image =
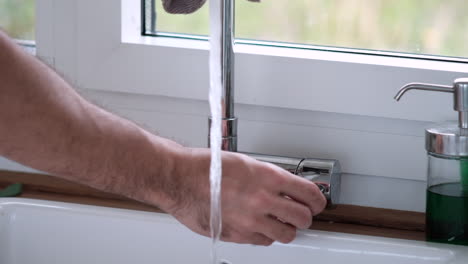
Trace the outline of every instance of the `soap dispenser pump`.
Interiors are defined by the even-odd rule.
[[[425,145],[428,157],[426,209],[426,237],[427,241],[464,245],[468,245],[468,78],[455,79],[453,86],[449,86],[418,83],[410,83],[401,88],[395,98],[397,102],[408,90],[421,90],[454,93],[454,110],[458,112],[458,122],[450,122],[438,124],[425,130]]]

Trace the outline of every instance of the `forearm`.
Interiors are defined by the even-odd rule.
[[[37,169],[104,190],[125,195],[140,200],[148,200],[144,195],[153,194],[152,200],[159,200],[164,204],[168,198],[159,188],[163,189],[168,177],[173,173],[175,160],[183,149],[175,143],[152,135],[130,122],[107,112],[91,104],[78,95],[67,83],[54,72],[31,56],[25,53],[5,36],[0,35],[0,155]],[[145,189],[151,187],[151,192]]]
[[[186,149],[173,142],[150,134],[134,124],[109,113],[89,103],[78,95],[69,85],[54,72],[16,46],[0,32],[0,155],[41,170],[100,189],[127,196],[159,207],[172,215],[192,230],[207,237],[210,233],[209,223],[210,207],[209,169],[210,153],[207,149]],[[316,185],[273,165],[257,161],[247,156],[236,153],[222,152],[223,181],[221,198],[223,221],[222,239],[228,241],[269,245],[275,240],[289,243],[295,236],[296,228],[307,228],[311,223],[312,217],[325,208],[326,200]]]

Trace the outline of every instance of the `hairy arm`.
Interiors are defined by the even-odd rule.
[[[106,191],[122,194],[140,200],[148,200],[142,196],[148,193],[147,187],[151,187],[151,195],[161,196],[154,199],[163,210],[171,200],[161,190],[171,187],[166,185],[175,168],[174,163],[183,148],[173,142],[150,134],[131,122],[109,113],[84,100],[61,78],[56,73],[33,57],[25,53],[4,34],[0,32],[0,155],[40,170],[44,171]],[[157,178],[157,182],[148,182]]]
[[[119,194],[156,206],[171,214],[192,230],[202,235],[209,236],[209,216],[210,212],[209,171],[210,153],[208,149],[193,149],[183,147],[172,141],[153,135],[129,121],[112,114],[84,100],[56,73],[17,46],[4,34],[0,31],[0,155],[34,168],[102,190]],[[274,241],[289,242],[295,237],[296,228],[307,228],[312,222],[312,216],[323,210],[326,201],[315,184],[291,174],[273,165],[257,161],[241,154],[222,152],[223,175],[222,186],[223,229],[221,238],[226,241],[267,245]]]

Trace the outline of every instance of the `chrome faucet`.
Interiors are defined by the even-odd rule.
[[[222,67],[221,71],[222,83],[222,95],[221,102],[222,106],[221,110],[222,126],[222,150],[237,152],[237,119],[234,114],[234,72],[235,68],[234,57],[234,52],[233,48],[234,44],[234,0],[221,0],[221,46],[222,47],[221,52]],[[211,126],[211,117],[209,120],[209,126]]]
[[[235,0],[219,0],[221,3],[221,24],[222,36],[221,40],[222,78],[222,150],[237,152],[237,119],[234,114],[234,71],[235,67],[234,50],[234,20]],[[341,168],[338,160],[299,158],[286,157],[249,153],[244,153],[258,160],[275,164],[292,173],[312,181],[318,186],[327,199],[329,208],[337,204],[339,200],[341,177]],[[211,126],[211,118],[209,118],[209,126]]]

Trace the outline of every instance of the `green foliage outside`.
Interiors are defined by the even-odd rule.
[[[35,0],[0,0],[0,27],[4,30],[11,36],[14,38],[26,40],[35,40]]]
[[[253,3],[246,0],[236,0],[236,37],[243,38],[331,46],[430,54],[450,56],[468,57],[468,2],[464,0],[288,0],[262,0],[262,3]],[[188,15],[171,15],[163,11],[161,1],[157,0],[157,27],[158,31],[198,34],[204,35],[208,34],[208,4],[194,14]]]

